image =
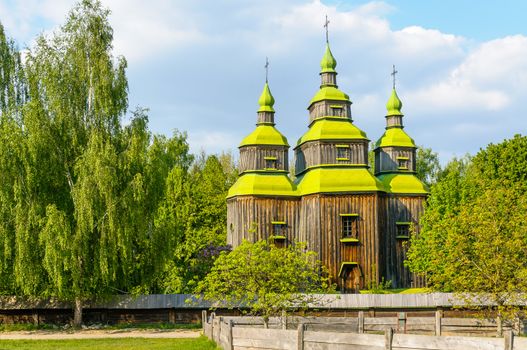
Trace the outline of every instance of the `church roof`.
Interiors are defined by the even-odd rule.
[[[321,69],[321,73],[326,73],[330,72],[332,73],[336,73],[335,69],[337,65],[336,59],[333,56],[329,46],[329,43],[327,43],[324,55],[320,63]]]
[[[375,143],[375,148],[382,147],[407,147],[416,148],[415,142],[403,129],[403,125],[395,125],[391,126],[387,126],[386,130],[379,140]],[[398,96],[394,87],[386,105],[387,111],[386,118],[397,116],[404,117],[401,111],[402,103]]]
[[[345,93],[333,86],[322,86],[311,100],[309,106],[316,102],[324,100],[345,101],[350,101],[349,96]]]
[[[376,142],[375,146],[376,148],[381,147],[389,147],[393,146],[398,147],[409,147],[416,148],[415,142],[402,128],[398,127],[394,127],[386,130],[379,140]]]
[[[284,196],[295,196],[297,195],[295,186],[288,176],[286,172],[273,172],[269,173],[261,172],[249,172],[241,175],[237,180],[233,186],[229,189],[227,198],[244,195]]]
[[[277,130],[274,126],[262,124],[263,125],[258,125],[254,131],[243,139],[239,146],[239,147],[251,145],[270,145],[289,146],[288,142],[286,137]]]
[[[320,168],[311,169],[297,178],[297,191],[299,195],[305,195],[317,193],[335,193],[358,192],[363,192],[386,191],[383,183],[377,179],[374,175],[365,168],[319,167]]]
[[[428,194],[429,191],[426,185],[419,180],[413,173],[389,173],[376,176],[384,185],[387,192],[397,194]]]
[[[402,105],[402,103],[397,94],[395,88],[392,91],[391,95],[386,105],[387,111],[387,116],[394,116],[398,115],[401,116],[403,115],[401,111]]]
[[[310,127],[308,131],[298,140],[297,145],[300,145],[306,142],[316,140],[331,140],[360,139],[367,140],[366,133],[357,127],[347,118],[335,117],[326,117],[315,121]]]
[[[273,107],[275,102],[274,98],[271,93],[268,83],[266,82],[263,89],[262,93],[258,101],[260,107],[257,112],[275,112],[274,108]]]

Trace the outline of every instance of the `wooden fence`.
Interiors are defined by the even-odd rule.
[[[326,350],[334,349],[343,350],[347,349],[362,350],[420,350],[424,349],[431,350],[523,350],[527,349],[527,338],[515,337],[512,330],[507,330],[502,338],[456,336],[435,336],[398,333],[391,328],[386,328],[383,334],[371,334],[363,333],[309,330],[307,324],[299,323],[296,329],[271,329],[256,328],[255,324],[262,321],[253,318],[237,317],[212,317],[208,318],[205,312],[203,318],[204,334],[226,350],[257,350],[261,349],[292,350]],[[280,325],[284,328],[284,321]]]

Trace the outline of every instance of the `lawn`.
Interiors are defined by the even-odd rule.
[[[205,337],[201,336],[200,338],[190,339],[153,339],[135,338],[113,339],[93,339],[71,340],[0,340],[0,350],[64,350],[68,349],[103,350],[215,350],[219,349],[216,345]]]

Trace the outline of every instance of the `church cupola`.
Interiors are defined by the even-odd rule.
[[[269,87],[267,76],[268,62],[266,62],[266,81],[262,92],[258,100],[257,121],[255,130],[244,138],[239,145],[240,154],[239,165],[240,176],[237,182],[229,190],[228,197],[240,195],[259,195],[294,196],[294,187],[287,175],[289,167],[288,154],[289,145],[285,136],[276,129],[274,117],[275,112],[274,107],[275,100]]]
[[[391,192],[426,193],[427,189],[415,176],[416,166],[416,151],[417,147],[413,139],[404,131],[402,107],[403,104],[397,94],[395,86],[395,75],[397,72],[394,65],[392,73],[393,78],[393,86],[391,94],[386,104],[387,113],[386,116],[386,130],[376,143],[374,151],[375,155],[375,174],[385,185]],[[409,175],[407,176],[397,176],[399,175]]]
[[[295,148],[295,170],[297,189],[301,195],[317,193],[370,192],[383,191],[382,184],[368,171],[368,139],[366,133],[353,124],[351,116],[351,101],[347,94],[338,89],[336,78],[337,74],[336,70],[337,62],[331,51],[328,39],[328,21],[326,17],[326,46],[320,65],[321,86],[308,105],[309,117],[308,130],[299,139]]]

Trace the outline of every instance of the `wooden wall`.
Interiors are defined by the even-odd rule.
[[[379,269],[379,252],[381,247],[378,208],[380,204],[380,196],[376,193],[369,194],[349,194],[321,195],[317,194],[303,197],[300,206],[300,213],[299,240],[308,242],[308,248],[319,253],[321,260],[328,268],[335,281],[339,286],[349,290],[354,290],[358,279],[359,288],[365,288],[370,281],[376,281],[380,278]],[[339,240],[343,237],[342,219],[341,214],[358,214],[359,235],[357,243],[343,243]],[[345,281],[340,280],[338,275],[342,262],[357,262],[358,266],[350,271],[352,275]]]
[[[381,149],[377,149],[375,152],[375,174],[378,174],[379,172],[398,171],[398,166],[397,157],[408,157],[408,171],[415,171],[415,149],[407,147],[384,147]]]
[[[319,165],[330,164],[368,164],[368,140],[359,140],[354,142],[346,141],[317,141],[307,142],[295,150],[296,154],[295,172],[298,174],[307,168]],[[349,160],[337,160],[337,149],[336,145],[345,145],[349,146]]]
[[[351,111],[349,102],[337,101],[320,101],[315,103],[309,107],[309,117],[310,115],[309,124],[310,125],[317,119],[325,117],[339,117],[349,119],[351,119]],[[335,108],[331,106],[339,106],[343,108]]]
[[[276,157],[276,169],[288,171],[289,170],[288,155],[288,148],[283,146],[265,146],[260,145],[256,146],[245,146],[240,148],[239,169],[240,173],[249,170],[262,170],[266,168],[266,164],[265,157]]]
[[[427,196],[410,196],[386,195],[384,203],[384,211],[386,214],[386,221],[382,237],[383,242],[381,254],[385,280],[392,280],[392,288],[423,287],[425,283],[424,279],[411,273],[404,265],[404,261],[406,258],[406,252],[408,248],[409,240],[405,239],[397,239],[397,222],[411,222],[417,231],[419,230],[418,223],[424,209],[423,206]]]
[[[295,238],[295,233],[294,229],[298,227],[299,215],[298,204],[299,198],[275,197],[239,196],[227,200],[227,243],[235,247],[242,243],[243,239],[253,242],[264,239],[268,239],[273,233],[272,221],[279,221],[285,222],[284,232],[287,238],[286,243],[293,241]]]

